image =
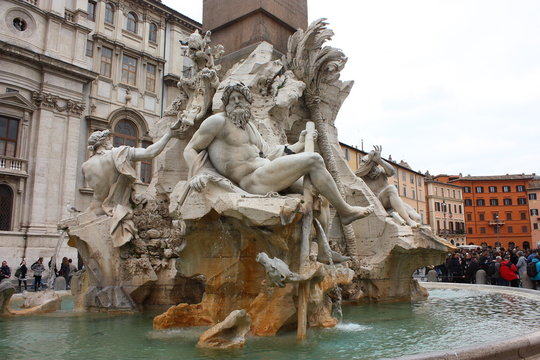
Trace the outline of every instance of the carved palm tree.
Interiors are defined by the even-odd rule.
[[[284,61],[288,69],[292,71],[298,79],[306,83],[306,89],[304,95],[306,105],[316,126],[318,134],[318,145],[327,168],[334,179],[342,196],[345,197],[345,191],[339,175],[335,158],[328,138],[327,121],[323,118],[320,108],[320,90],[321,84],[334,82],[339,78],[339,73],[343,68],[347,59],[341,50],[328,46],[322,46],[325,42],[331,39],[334,34],[332,30],[328,29],[326,19],[317,19],[304,31],[300,29],[288,39],[288,50]],[[351,225],[342,225],[348,254],[353,257],[357,256],[355,236],[354,231]]]

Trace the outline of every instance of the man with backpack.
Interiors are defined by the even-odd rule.
[[[534,288],[537,289],[540,282],[540,256],[538,255],[537,254],[527,266],[527,274],[533,283],[534,284]]]
[[[495,259],[490,262],[487,268],[487,274],[489,277],[491,285],[500,285],[500,279],[499,270],[502,259],[499,255]]]

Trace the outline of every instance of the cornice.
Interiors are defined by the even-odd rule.
[[[32,51],[10,43],[0,40],[0,54],[2,55],[20,59],[26,62],[46,68],[53,69],[65,74],[73,76],[85,83],[89,83],[97,78],[98,74],[94,72],[77,66],[52,57]]]

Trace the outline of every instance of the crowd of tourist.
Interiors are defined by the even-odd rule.
[[[13,274],[11,269],[6,261],[3,261],[0,270],[0,282],[12,279],[12,275],[18,282],[18,291],[27,290],[28,290],[27,277],[28,271],[31,270],[34,281],[32,287],[35,292],[46,287],[42,278],[47,269],[43,263],[43,257],[40,257],[28,268],[24,259],[21,262]],[[71,259],[64,257],[61,264],[60,270],[57,269],[56,264],[52,266],[52,257],[48,264],[49,274],[51,274],[54,270],[55,277],[64,277],[64,278],[69,289],[70,280],[77,268],[73,263]]]
[[[431,267],[437,274],[439,281],[461,283],[484,283],[494,285],[533,288],[535,289],[540,287],[540,249],[526,250],[522,250],[515,248],[507,250],[503,248],[480,247],[469,249],[459,248],[453,253],[448,255],[445,262],[437,266]],[[478,274],[478,270],[483,270],[483,274]]]

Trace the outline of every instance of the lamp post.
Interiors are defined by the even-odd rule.
[[[495,226],[497,237],[497,243],[500,248],[500,233],[499,222],[499,218],[498,214],[495,214]]]
[[[444,199],[443,200],[442,204],[443,216],[443,226],[444,238],[447,239],[447,234],[446,217],[446,203]]]

